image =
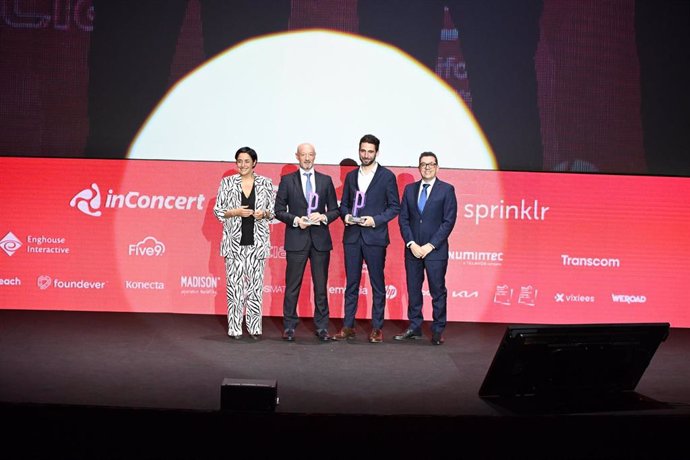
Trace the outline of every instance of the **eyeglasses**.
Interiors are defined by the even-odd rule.
[[[430,163],[425,163],[421,162],[419,165],[419,168],[430,169],[432,169],[437,166],[437,163],[434,162]]]

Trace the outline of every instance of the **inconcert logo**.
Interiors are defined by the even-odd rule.
[[[166,195],[151,195],[142,193],[138,191],[130,191],[123,194],[117,194],[112,189],[108,190],[103,203],[100,189],[97,184],[93,183],[90,188],[83,189],[70,200],[70,206],[75,207],[83,213],[93,217],[98,217],[102,215],[101,207],[115,209],[127,208],[132,209],[158,209],[186,211],[191,210],[203,210],[205,197],[202,193],[196,196]]]
[[[22,247],[22,243],[12,232],[8,232],[0,241],[0,247],[8,256],[12,256],[16,251]]]
[[[103,214],[100,210],[101,204],[101,195],[100,190],[97,184],[93,183],[90,188],[84,189],[76,194],[70,201],[70,206],[75,207],[83,213],[90,216],[99,217]]]

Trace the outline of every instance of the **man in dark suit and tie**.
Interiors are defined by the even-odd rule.
[[[343,328],[333,337],[336,341],[355,338],[355,319],[358,303],[363,263],[366,262],[373,293],[372,322],[372,330],[369,337],[369,343],[379,343],[383,341],[383,326],[386,297],[384,273],[387,246],[389,245],[388,222],[394,219],[400,211],[400,205],[396,179],[393,172],[377,163],[380,140],[369,134],[360,138],[359,151],[360,167],[348,173],[345,180],[340,207],[341,216],[346,224],[343,235],[346,276],[346,283]]]
[[[297,304],[307,260],[310,261],[312,278],[314,289],[314,315],[315,333],[320,341],[330,341],[331,337],[328,332],[329,310],[327,291],[327,283],[332,241],[328,225],[338,220],[339,210],[334,185],[330,176],[315,171],[314,164],[316,153],[312,144],[304,143],[297,147],[296,157],[300,168],[293,173],[284,175],[281,179],[275,202],[275,217],[286,224],[284,247],[286,253],[287,265],[285,279],[286,286],[283,307],[283,316],[284,330],[282,338],[287,341],[295,341],[295,329],[299,320],[297,313]]]
[[[431,152],[423,152],[418,160],[421,180],[406,186],[403,194],[399,219],[400,230],[406,246],[405,253],[405,263],[408,298],[408,314],[409,326],[405,332],[394,337],[395,340],[409,340],[422,338],[423,308],[422,288],[425,270],[432,299],[432,345],[441,345],[444,341],[442,334],[446,325],[447,309],[447,291],[445,283],[449,252],[448,239],[455,225],[457,216],[457,202],[454,186],[437,178],[438,162],[436,155]]]

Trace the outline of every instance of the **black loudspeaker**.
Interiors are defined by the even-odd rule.
[[[277,391],[277,380],[266,380],[225,378],[222,383],[221,388],[221,411],[262,412],[274,412],[279,402]]]
[[[512,326],[507,327],[479,391],[479,397],[493,401],[548,402],[551,406],[555,403],[624,401],[640,401],[645,398],[634,390],[660,344],[668,337],[670,324],[666,323],[645,323],[639,324],[542,325]]]

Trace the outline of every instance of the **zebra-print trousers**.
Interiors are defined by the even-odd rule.
[[[257,248],[253,246],[240,246],[240,257],[225,258],[226,272],[226,283],[228,330],[228,335],[235,336],[242,334],[242,323],[244,311],[246,305],[246,314],[245,318],[247,331],[252,335],[260,335],[262,331],[262,302],[265,259],[256,257]]]

